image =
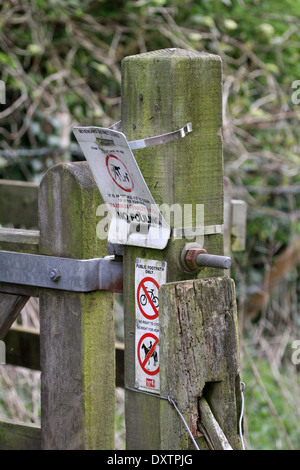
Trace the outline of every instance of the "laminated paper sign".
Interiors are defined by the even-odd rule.
[[[160,212],[147,186],[126,138],[123,133],[110,129],[95,127],[74,127],[73,132],[88,162],[102,196],[111,214],[111,219],[108,236],[108,242],[113,243],[160,249],[164,249],[169,239],[170,233],[170,228]]]
[[[160,363],[159,358],[159,300],[158,293],[160,286],[166,283],[167,265],[164,261],[149,260],[137,258],[135,266],[135,301],[136,319],[135,342],[135,387],[139,389],[155,393],[160,393],[159,367]]]

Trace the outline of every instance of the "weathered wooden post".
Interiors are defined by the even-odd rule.
[[[241,444],[238,429],[238,423],[241,395],[239,363],[238,331],[234,281],[226,277],[218,278],[202,279],[165,284],[160,290],[160,325],[162,332],[160,340],[161,364],[160,374],[162,395],[171,395],[175,400],[179,409],[186,419],[200,448],[222,449],[222,439],[213,440],[205,412],[208,404],[215,419],[229,444],[234,449],[239,449]],[[166,403],[161,403],[161,424],[162,428],[161,432],[163,448],[187,449],[191,446],[187,433],[177,415]]]
[[[99,291],[83,293],[40,288],[41,352],[42,449],[114,449],[115,379],[115,351],[113,309],[113,292]],[[100,258],[107,254],[106,243],[98,238],[96,234],[97,219],[96,210],[102,200],[87,163],[82,162],[57,165],[47,172],[40,185],[39,206],[40,254],[60,257],[81,259]]]
[[[194,130],[183,139],[158,146],[135,151],[135,156],[148,186],[157,204],[166,204],[169,208],[176,204],[180,206],[184,215],[185,205],[192,205],[194,211],[190,227],[198,229],[195,241],[202,244],[208,253],[223,255],[223,168],[221,130],[222,110],[222,75],[220,58],[215,55],[175,49],[168,49],[125,58],[122,64],[122,130],[129,141],[175,131],[190,121]],[[177,225],[166,248],[162,250],[124,246],[125,363],[126,415],[127,449],[187,449],[190,443],[177,422],[178,417],[168,402],[154,395],[145,394],[136,389],[135,376],[136,358],[135,329],[136,325],[135,310],[135,259],[166,261],[167,265],[167,282],[223,276],[223,270],[205,267],[201,272],[183,273],[179,261],[180,251],[190,239],[186,239],[184,229],[186,225],[183,218],[181,228]],[[213,393],[206,393],[207,397],[213,395],[215,400],[225,401],[222,387],[218,388],[216,376],[195,378],[197,382],[194,389],[191,381],[183,380],[181,385],[181,375],[175,377],[179,381],[176,386],[170,380],[168,367],[173,363],[172,371],[190,374],[176,361],[182,356],[178,353],[180,333],[178,329],[188,330],[187,339],[199,348],[202,340],[197,341],[193,336],[202,328],[208,328],[207,335],[213,335],[212,330],[219,331],[219,323],[230,322],[229,330],[233,329],[231,335],[235,338],[235,314],[233,305],[228,312],[229,291],[231,294],[229,304],[233,301],[232,282],[228,279],[229,284],[225,286],[223,280],[201,285],[191,283],[193,295],[189,300],[204,297],[204,306],[212,304],[203,316],[208,319],[200,323],[200,307],[190,309],[186,304],[182,309],[181,324],[174,305],[181,296],[185,297],[191,294],[187,287],[166,287],[162,292],[162,314],[160,311],[160,339],[161,347],[160,367],[162,372],[160,396],[170,389],[186,417],[194,413],[208,380],[216,381]],[[204,239],[195,209],[202,204],[204,208]],[[189,423],[196,438],[200,435],[197,425],[198,413],[197,418]],[[226,295],[219,305],[214,298],[224,291]],[[232,446],[239,447],[238,440],[226,435]],[[220,313],[225,304],[228,317]],[[237,413],[233,403],[229,411]],[[192,388],[192,390],[181,390],[181,386]],[[203,338],[202,345],[211,346]],[[192,372],[201,374],[201,367]],[[220,425],[224,424],[225,408]],[[182,353],[187,364],[189,356]],[[227,325],[222,329],[226,338]],[[232,381],[227,383],[228,387],[233,387]],[[234,380],[238,380],[236,368]],[[189,313],[193,316],[189,324]],[[170,295],[174,301],[169,304]],[[232,344],[236,349],[237,345],[233,340]],[[210,310],[214,305],[218,310]],[[169,336],[174,336],[173,343]]]

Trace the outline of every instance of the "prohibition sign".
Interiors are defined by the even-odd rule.
[[[137,291],[137,301],[139,308],[141,312],[147,319],[152,320],[156,319],[157,318],[159,314],[158,305],[158,299],[156,302],[157,296],[153,296],[153,289],[151,293],[151,289],[150,291],[150,295],[145,285],[145,283],[149,281],[149,282],[154,284],[158,291],[160,286],[159,285],[157,281],[151,277],[147,277],[143,279],[142,280],[139,285]],[[150,304],[152,313],[150,314],[146,312],[144,306],[146,305],[142,305],[141,300],[142,297],[146,298],[147,302]]]
[[[134,185],[131,175],[124,163],[116,156],[109,153],[106,158],[106,166],[110,176],[114,182],[118,187],[127,192],[132,192]],[[112,170],[110,167],[111,164]]]
[[[152,371],[150,371],[146,369],[146,365],[152,356],[155,351],[155,349],[159,342],[159,338],[153,334],[151,333],[145,333],[140,339],[138,344],[137,351],[138,359],[141,367],[143,371],[144,372],[149,375],[156,375],[159,371],[159,364],[156,369]],[[140,353],[142,348],[142,345],[143,341],[147,338],[151,338],[155,341],[151,348],[147,353],[143,361],[141,357]]]

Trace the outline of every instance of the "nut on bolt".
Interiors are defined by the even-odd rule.
[[[50,271],[49,275],[51,280],[55,282],[59,281],[61,278],[61,271],[57,268],[52,268]]]
[[[207,254],[206,250],[204,249],[199,248],[197,249],[191,249],[186,252],[185,259],[185,263],[189,271],[193,271],[198,270],[200,269],[198,265],[197,264],[197,258],[199,254]]]
[[[196,263],[197,257],[200,254],[205,254],[207,253],[199,244],[195,243],[187,243],[182,249],[179,258],[179,260],[181,268],[184,272],[191,273],[195,271],[195,270],[199,270],[199,268]]]

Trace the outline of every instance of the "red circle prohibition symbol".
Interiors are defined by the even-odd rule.
[[[151,333],[146,333],[140,338],[137,349],[138,357],[139,362],[142,369],[145,373],[152,376],[157,374],[159,371],[159,365],[155,370],[151,371],[147,370],[145,366],[150,359],[152,355],[155,351],[156,346],[159,344],[159,338],[153,334]],[[145,339],[149,337],[153,339],[154,343],[144,359],[142,361],[140,354],[142,343]]]
[[[127,192],[132,192],[134,188],[134,184],[131,176],[126,166],[117,156],[110,154],[108,154],[106,158],[106,166],[109,173],[109,174],[114,182],[118,187]],[[118,170],[116,170],[115,177],[112,173],[109,166],[109,160],[113,158],[118,161],[126,171],[126,176],[128,179],[129,184],[130,182],[130,187],[122,186],[116,179],[116,178],[118,174]],[[116,167],[114,164],[114,167],[120,169],[120,167]],[[119,177],[121,180],[120,176]]]
[[[150,296],[148,291],[144,284],[148,281],[152,282],[156,287],[159,291],[159,286],[158,282],[154,279],[150,277],[143,278],[139,285],[137,291],[137,301],[139,308],[141,312],[147,319],[152,320],[156,319],[158,317],[159,313],[158,307],[153,302],[154,298]],[[153,314],[146,313],[141,302],[141,297],[143,296],[150,304],[152,311],[153,309]],[[140,296],[141,289],[142,291],[141,295]]]

